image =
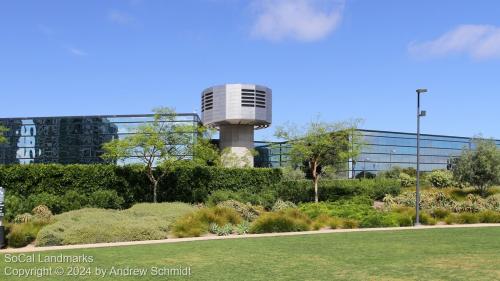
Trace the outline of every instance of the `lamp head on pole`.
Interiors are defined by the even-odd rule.
[[[425,93],[429,90],[422,88],[420,89],[418,89],[416,90],[417,94]]]

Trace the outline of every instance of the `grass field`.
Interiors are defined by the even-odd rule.
[[[41,253],[42,260],[45,256],[70,255],[93,255],[94,263],[69,264],[65,263],[6,263],[6,255],[1,255],[0,265],[1,271],[0,280],[251,280],[500,280],[500,227],[441,229],[341,233],[283,237],[240,239],[205,241],[79,250],[55,251]],[[6,270],[25,268],[53,268],[62,267],[68,272],[68,268],[77,265],[91,268],[90,275],[81,277],[70,276],[58,277],[53,276],[23,278],[5,276]],[[95,267],[110,270],[113,266],[117,268],[129,267],[150,269],[145,277],[108,276],[102,279],[95,275]],[[190,266],[191,277],[151,276],[151,267],[185,267]]]

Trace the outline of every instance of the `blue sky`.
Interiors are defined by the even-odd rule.
[[[413,132],[415,128],[415,89],[421,87],[430,89],[422,102],[429,115],[423,120],[422,130],[426,133],[472,136],[482,132],[483,136],[500,138],[499,114],[500,94],[500,1],[468,1],[422,0],[418,1],[360,0],[199,0],[167,1],[140,0],[122,1],[33,1],[0,1],[0,117],[68,115],[149,113],[152,107],[162,105],[175,107],[178,112],[199,112],[199,95],[204,88],[218,84],[234,82],[260,83],[273,89],[273,126],[289,121],[301,124],[320,114],[323,120],[338,121],[353,118],[364,118],[363,128]],[[257,139],[271,139],[274,128],[259,131]]]

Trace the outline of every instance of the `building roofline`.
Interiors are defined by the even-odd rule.
[[[10,120],[14,119],[18,120],[25,119],[46,119],[67,118],[110,118],[131,117],[151,117],[155,115],[154,113],[149,113],[151,114],[134,114],[112,115],[80,115],[70,116],[72,115],[66,116],[48,116],[26,117],[0,117],[0,120]],[[179,116],[190,116],[197,117],[197,119],[201,119],[197,113],[176,113],[172,115]]]
[[[416,133],[405,132],[393,131],[378,130],[362,129],[358,129],[358,131],[367,132],[386,133],[390,133],[406,135],[416,135]],[[469,140],[475,138],[473,137],[468,137],[449,135],[429,134],[421,133],[421,136],[441,137],[458,138],[465,139]],[[499,139],[495,139],[493,140],[499,141]]]

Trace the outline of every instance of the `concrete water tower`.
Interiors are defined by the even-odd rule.
[[[242,165],[247,164],[253,165],[253,157],[251,152],[254,147],[254,130],[268,127],[272,121],[272,90],[263,86],[252,84],[226,84],[207,88],[202,93],[201,119],[204,125],[207,126],[216,127],[220,133],[220,149],[228,149],[231,153],[241,158]]]

